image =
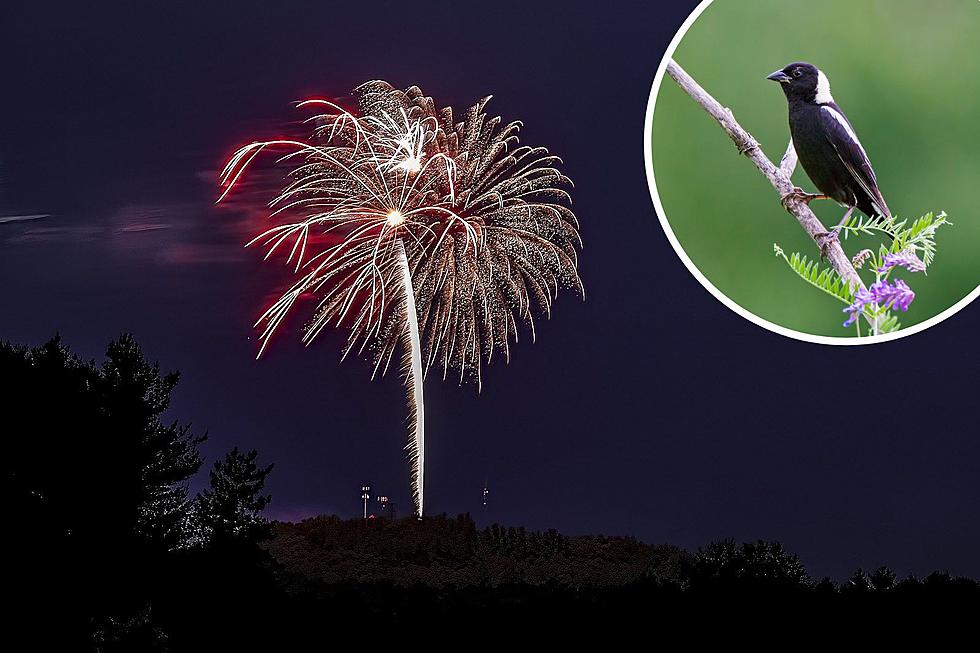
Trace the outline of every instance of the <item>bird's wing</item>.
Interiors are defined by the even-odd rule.
[[[821,105],[820,121],[828,140],[832,144],[845,167],[857,183],[867,194],[875,211],[883,217],[890,217],[891,214],[878,187],[876,176],[866,153],[850,123],[839,108],[832,104]]]

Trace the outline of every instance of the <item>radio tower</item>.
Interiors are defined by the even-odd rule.
[[[362,493],[361,497],[363,502],[363,517],[366,521],[367,517],[367,506],[368,502],[371,497],[371,485],[362,485]]]

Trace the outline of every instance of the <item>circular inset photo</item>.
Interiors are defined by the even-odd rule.
[[[814,342],[846,345],[878,342],[920,331],[954,314],[980,293],[980,236],[978,131],[980,124],[980,2],[973,0],[755,0],[705,0],[676,34],[656,75],[647,114],[645,150],[650,190],[664,229],[681,259],[708,290],[739,314],[775,332]]]

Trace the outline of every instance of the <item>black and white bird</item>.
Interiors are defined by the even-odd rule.
[[[812,196],[797,189],[798,196],[808,202],[817,199],[833,199],[848,209],[840,224],[828,235],[826,244],[835,239],[841,226],[847,222],[855,208],[870,218],[891,217],[891,213],[879,189],[876,176],[866,152],[849,120],[831,95],[830,84],[825,74],[813,65],[805,62],[795,62],[769,75],[768,79],[780,83],[788,102],[790,131],[799,161],[809,177],[821,194]]]

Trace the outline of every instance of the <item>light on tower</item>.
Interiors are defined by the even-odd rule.
[[[367,503],[371,496],[371,486],[367,485],[362,485],[362,493],[361,497],[363,502],[363,518],[367,520]]]

